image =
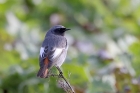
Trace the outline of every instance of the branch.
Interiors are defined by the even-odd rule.
[[[71,85],[70,84],[63,75],[63,73],[59,67],[56,67],[59,72],[59,75],[52,74],[48,74],[48,78],[50,76],[55,77],[62,78],[65,82],[67,84],[66,86],[63,81],[63,85],[60,81],[59,84],[60,82],[62,86],[61,87],[67,92],[68,92],[68,88],[71,90],[70,93],[75,93]],[[67,88],[67,86],[68,86],[68,87]]]

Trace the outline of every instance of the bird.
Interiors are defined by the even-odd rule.
[[[67,53],[68,47],[67,40],[64,35],[65,35],[65,32],[69,30],[70,30],[70,29],[63,27],[65,26],[60,25],[56,25],[52,27],[51,27],[46,34],[45,37],[44,42],[43,40],[42,45],[40,49],[39,62],[40,68],[37,74],[37,77],[43,78],[47,78],[48,76],[48,74],[51,68],[54,66],[59,70],[60,74],[62,74],[62,72],[60,68],[60,67],[63,63],[65,60]]]

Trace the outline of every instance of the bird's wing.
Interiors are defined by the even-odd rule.
[[[53,47],[49,48],[48,46],[45,47],[41,47],[40,52],[40,67],[44,66],[45,62],[45,59],[48,59],[48,63],[47,64],[49,69],[59,57],[63,51],[65,49],[63,48],[59,48]]]
[[[63,48],[52,48],[54,47],[50,48],[47,46],[45,47],[41,47],[40,52],[40,69],[37,76],[40,77],[45,78],[47,75],[49,68],[51,68],[59,58],[59,57],[63,51]]]

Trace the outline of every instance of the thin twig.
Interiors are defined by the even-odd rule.
[[[60,78],[63,78],[68,85],[72,91],[72,93],[75,93],[73,89],[69,83],[63,75],[63,74],[60,68],[58,67],[56,67],[58,70],[60,74],[59,75]]]

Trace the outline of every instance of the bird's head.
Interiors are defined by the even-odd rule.
[[[57,26],[54,26],[50,29],[51,33],[56,34],[54,35],[59,35],[64,36],[65,31],[71,30],[70,29],[63,27],[65,26],[59,25],[55,25]]]

